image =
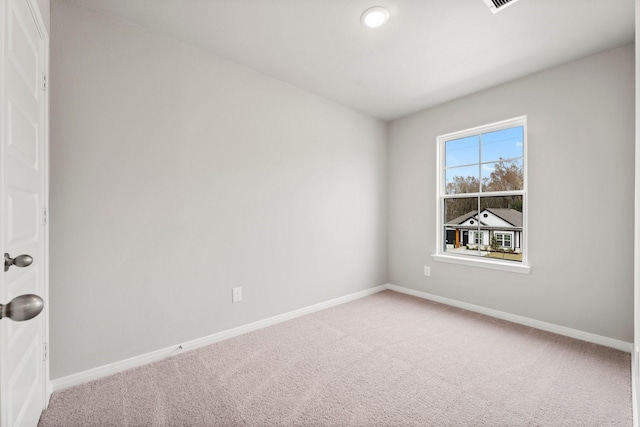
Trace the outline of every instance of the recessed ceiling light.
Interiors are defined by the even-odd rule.
[[[389,17],[389,11],[383,7],[377,6],[376,7],[372,7],[364,11],[364,12],[361,16],[361,23],[365,26],[371,28],[375,28],[379,27],[383,25],[388,21]]]

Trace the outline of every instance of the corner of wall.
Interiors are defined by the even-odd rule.
[[[633,414],[634,426],[638,427],[640,423],[638,419],[638,408],[640,405],[637,387],[639,368],[638,364],[640,337],[640,130],[639,126],[640,110],[640,91],[639,87],[640,77],[640,51],[639,47],[640,41],[640,0],[635,0],[635,24],[636,28],[635,43],[635,82],[636,89],[635,134],[635,191],[634,246],[634,342],[632,356],[632,386]]]

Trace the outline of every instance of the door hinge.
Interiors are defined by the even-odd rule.
[[[43,91],[47,91],[48,89],[48,77],[46,73],[42,73],[42,77],[41,88]]]
[[[43,208],[43,226],[47,226],[48,224],[48,210],[47,208]]]
[[[44,343],[43,348],[43,361],[47,361],[48,357],[48,343]]]

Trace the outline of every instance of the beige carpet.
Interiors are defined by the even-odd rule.
[[[39,426],[387,426],[632,426],[630,354],[548,333],[390,291],[377,294],[84,385],[54,393],[49,409],[43,414]]]

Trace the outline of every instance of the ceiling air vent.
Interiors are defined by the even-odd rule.
[[[519,0],[484,0],[485,3],[494,14],[513,4],[517,2]]]

